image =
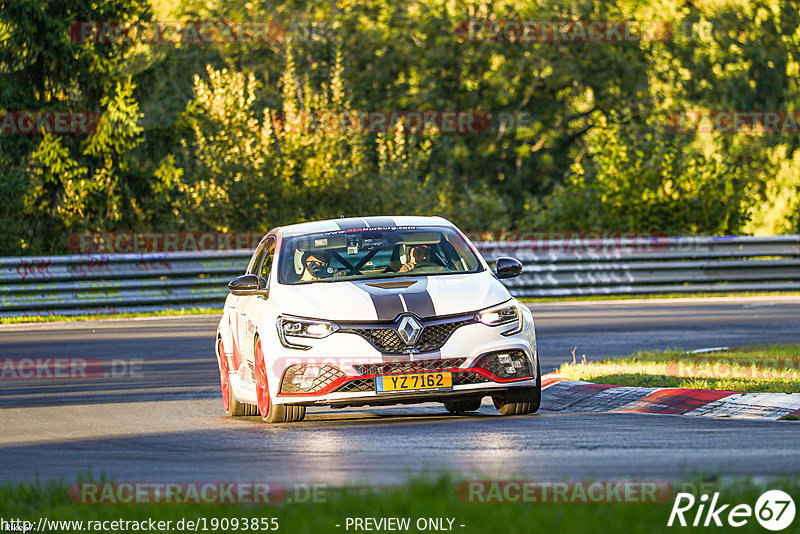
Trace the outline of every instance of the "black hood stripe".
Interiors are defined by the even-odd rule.
[[[382,321],[385,320],[387,321],[396,319],[398,315],[402,314],[405,311],[400,298],[398,294],[385,294],[385,295],[370,293],[371,298],[377,314],[377,319]]]
[[[370,227],[391,227],[396,225],[392,218],[388,217],[368,217],[364,219]]]
[[[407,308],[409,312],[414,314],[421,318],[432,317],[436,315],[433,302],[428,291],[420,291],[422,292],[408,293],[402,293]]]
[[[366,227],[362,219],[336,219],[335,222],[340,230],[347,230]]]
[[[370,286],[368,281],[352,281],[353,285],[369,294],[375,308],[377,319],[383,321],[394,321],[398,315],[405,313],[412,313],[421,318],[432,317],[436,315],[435,308],[431,297],[427,290],[427,279],[423,277],[416,279],[415,283],[408,288],[386,289]]]

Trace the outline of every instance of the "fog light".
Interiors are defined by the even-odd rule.
[[[501,364],[510,364],[513,362],[512,361],[511,357],[507,354],[498,354],[498,359]]]
[[[511,374],[515,374],[516,372],[516,368],[513,366],[509,366],[505,368],[506,373]]]

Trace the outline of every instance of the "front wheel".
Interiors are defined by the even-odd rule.
[[[264,421],[270,423],[280,423],[301,421],[305,415],[305,406],[296,406],[277,404],[272,403],[269,391],[265,361],[260,339],[256,337],[254,353],[256,393],[258,404],[258,411]]]
[[[496,395],[492,397],[495,406],[501,416],[507,416],[528,414],[537,412],[540,406],[541,398],[541,376],[539,363],[537,358],[536,377],[536,382],[534,387],[518,387],[507,393],[500,395]]]

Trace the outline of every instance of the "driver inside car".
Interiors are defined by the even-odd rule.
[[[312,252],[307,252],[304,256],[303,260],[304,268],[303,274],[299,281],[312,281],[332,277],[334,273],[333,269],[329,265],[328,254],[321,252],[316,251]]]
[[[431,252],[429,247],[425,245],[411,247],[409,257],[409,261],[400,267],[399,272],[406,272],[418,267],[432,264],[431,259]]]

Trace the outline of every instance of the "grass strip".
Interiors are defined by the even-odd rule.
[[[556,372],[569,379],[626,386],[657,387],[674,387],[725,390],[740,392],[758,392],[793,393],[800,392],[800,344],[768,344],[733,348],[728,350],[698,354],[689,354],[682,350],[645,351],[621,358],[609,358],[594,362],[582,362],[579,355],[576,362],[561,365]]]
[[[222,308],[206,308],[184,308],[142,312],[109,313],[107,314],[102,313],[81,315],[53,315],[31,316],[0,317],[0,324],[48,323],[53,322],[76,321],[130,318],[171,316],[194,315],[205,315],[222,314]]]
[[[800,495],[800,480],[782,479],[756,483],[749,479],[721,484],[710,482],[671,483],[666,496],[654,502],[587,502],[570,498],[566,501],[523,502],[519,492],[516,502],[486,502],[472,501],[457,480],[446,476],[438,479],[413,479],[404,484],[382,488],[348,488],[326,489],[323,502],[287,502],[273,505],[205,504],[76,504],[68,495],[68,485],[52,483],[44,487],[24,484],[0,485],[0,515],[3,519],[18,518],[37,523],[40,517],[56,520],[156,520],[205,519],[209,532],[234,531],[232,520],[239,520],[239,532],[250,531],[241,527],[241,522],[249,518],[276,518],[281,532],[301,533],[346,532],[355,530],[345,528],[347,518],[410,518],[412,527],[405,532],[420,532],[415,523],[420,518],[453,518],[453,532],[466,533],[520,532],[597,533],[637,533],[674,532],[676,527],[666,527],[676,494],[691,488],[697,496],[719,492],[718,503],[746,504],[754,508],[759,497],[765,490],[780,489],[797,499]],[[738,532],[765,532],[755,517],[750,517],[745,526],[734,529]],[[211,528],[213,519],[229,518],[228,528]],[[785,532],[800,532],[800,521],[795,520]],[[697,510],[696,506],[685,515],[690,524]],[[676,530],[691,532],[704,531],[690,526]]]
[[[548,303],[564,301],[595,301],[618,300],[637,300],[641,299],[648,300],[656,299],[697,298],[728,297],[758,297],[781,296],[800,296],[800,293],[789,291],[768,291],[764,292],[703,292],[683,293],[635,294],[582,295],[568,296],[538,297],[523,297],[519,299],[526,303]]]

